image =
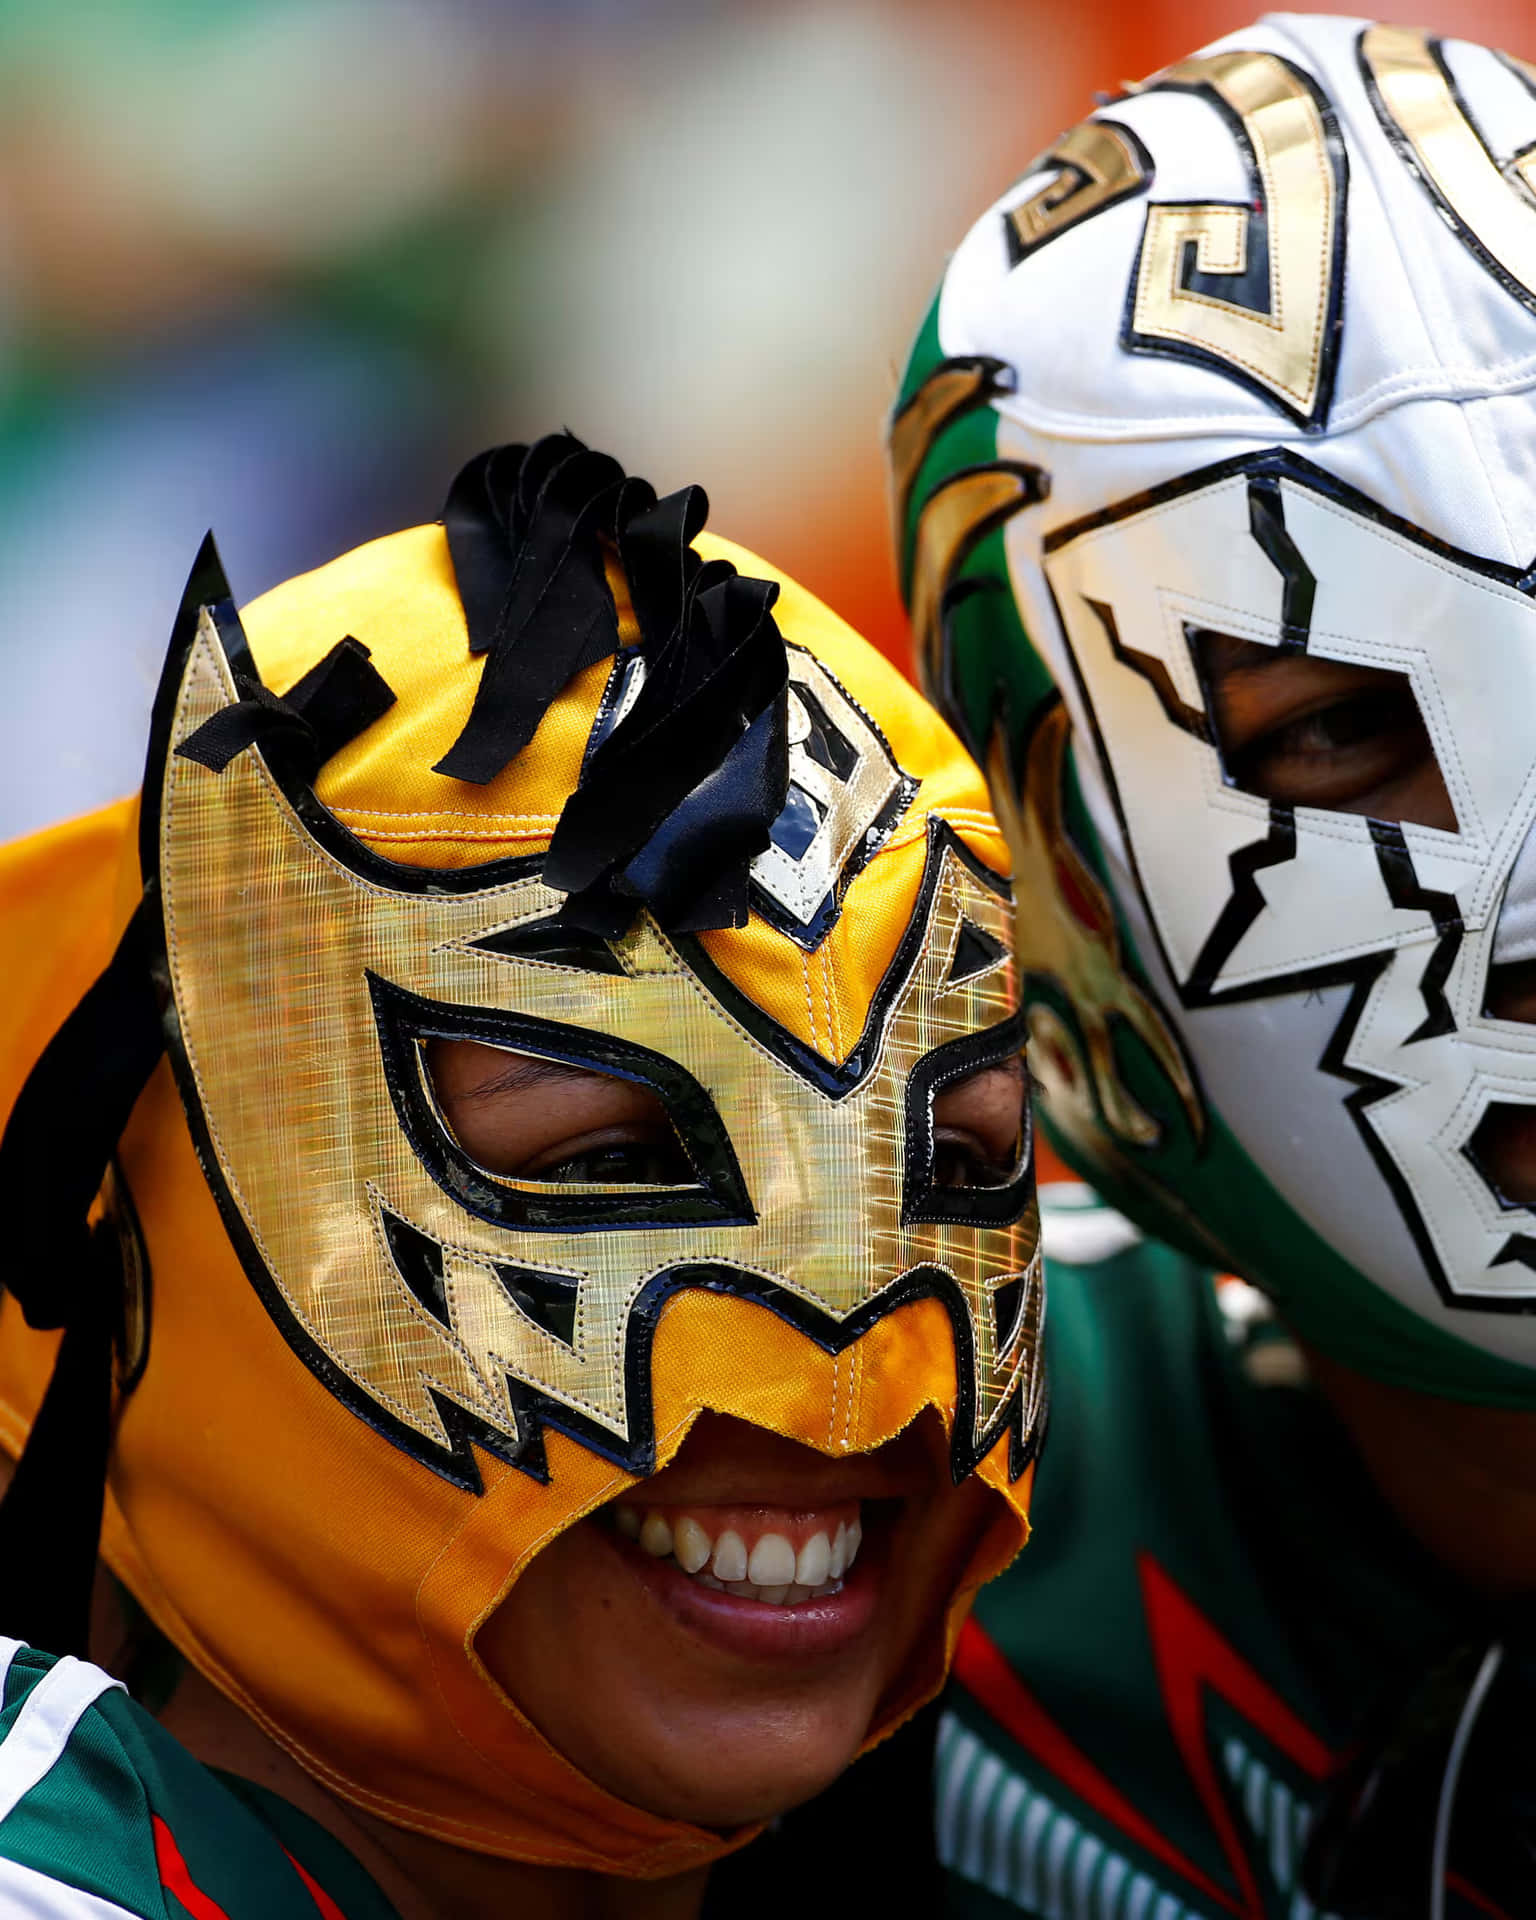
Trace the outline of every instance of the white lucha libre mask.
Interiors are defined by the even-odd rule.
[[[1518,1403],[1536,1398],[1536,1170],[1489,1147],[1536,1125],[1536,1023],[1489,1012],[1490,972],[1536,958],[1536,573],[1536,72],[1484,49],[1357,21],[1277,16],[1153,77],[1059,140],[974,228],[955,257],[915,356],[891,435],[911,604],[927,683],[988,763],[1022,880],[1051,896],[1050,931],[1020,940],[1045,1115],[1067,1152],[1119,1200],[1270,1288],[1300,1332],[1354,1366],[1423,1390]],[[1319,806],[1265,783],[1252,748],[1236,751],[1212,659],[1238,660],[1251,686],[1288,653],[1315,663],[1310,696],[1264,724],[1320,726],[1321,753],[1364,686],[1420,741],[1434,807],[1385,792]]]

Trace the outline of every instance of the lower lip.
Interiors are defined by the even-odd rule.
[[[869,1629],[878,1601],[881,1554],[867,1538],[857,1564],[838,1593],[792,1606],[775,1606],[703,1586],[671,1561],[654,1558],[604,1529],[604,1537],[650,1594],[689,1630],[726,1652],[753,1659],[810,1659],[844,1651]]]

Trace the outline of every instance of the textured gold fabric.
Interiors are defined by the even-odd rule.
[[[636,1875],[666,1874],[718,1855],[735,1841],[628,1808],[574,1772],[499,1691],[474,1653],[475,1632],[544,1544],[635,1479],[596,1447],[549,1429],[544,1482],[480,1447],[477,1492],[432,1465],[450,1402],[515,1451],[523,1417],[508,1381],[580,1416],[618,1449],[638,1436],[635,1376],[624,1364],[635,1299],[651,1277],[680,1261],[708,1261],[836,1325],[862,1313],[870,1323],[837,1354],[758,1299],[684,1288],[659,1304],[646,1381],[657,1467],[667,1463],[704,1407],[734,1415],[832,1455],[876,1448],[932,1406],[963,1452],[988,1443],[1011,1393],[1034,1405],[1041,1303],[1035,1217],[988,1229],[901,1216],[908,1073],[934,1046],[996,1025],[1016,1004],[1011,957],[950,983],[962,918],[1009,948],[1009,905],[975,869],[1007,864],[978,772],[906,682],[806,593],[786,583],[778,623],[870,720],[913,794],[884,844],[846,886],[840,919],[813,953],[760,919],[700,942],[725,984],[713,988],[644,917],[619,947],[623,978],[480,950],[474,941],[548,913],[560,897],[526,875],[460,891],[416,890],[408,875],[526,854],[546,843],[577,772],[607,669],[579,675],[508,770],[483,790],[431,773],[468,713],[477,682],[440,527],[391,536],[275,591],[245,611],[244,629],[266,683],[282,692],[348,632],[366,643],[398,704],[325,767],[316,792],[365,849],[400,863],[397,880],[361,871],[313,837],[254,748],[219,773],[172,756],[158,832],[166,944],[188,1085],[206,1131],[206,1176],[168,1062],[141,1098],[118,1155],[153,1268],[147,1365],[118,1413],[105,1533],[106,1555],[166,1633],[328,1787],[389,1820],[494,1854]],[[369,976],[433,1006],[559,1023],[665,1054],[704,1088],[732,1140],[756,1220],[591,1233],[519,1231],[460,1205],[407,1142],[386,1077]],[[0,855],[0,963],[20,970],[0,1039],[4,1102],[109,953],[138,886],[134,810],[124,808]],[[935,1691],[973,1587],[1003,1566],[1025,1538],[1030,1472],[1011,1480],[1006,1430],[975,1469],[995,1494],[992,1522],[942,1628],[890,1701],[876,1739]],[[9,1301],[0,1317],[0,1437],[17,1444],[45,1382],[53,1341],[27,1332]],[[572,1278],[578,1304],[569,1341],[520,1310],[492,1269],[521,1263]],[[181,685],[176,740],[235,694],[217,632],[203,620]],[[386,1237],[386,1212],[442,1248],[446,1323],[405,1286]],[[878,1316],[877,1295],[928,1263],[952,1276],[976,1345],[960,1374],[947,1306],[917,1297]],[[785,1064],[793,1041],[834,1070],[863,1039],[867,1067],[835,1097]],[[699,542],[759,576],[772,570],[723,542]]]

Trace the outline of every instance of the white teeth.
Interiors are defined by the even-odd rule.
[[[745,1580],[748,1572],[748,1560],[745,1545],[739,1534],[729,1529],[720,1535],[715,1545],[711,1568],[714,1576],[728,1586]]]
[[[814,1589],[827,1582],[831,1558],[831,1548],[826,1531],[814,1535],[801,1549],[795,1563],[794,1580],[798,1585]]]
[[[713,1544],[709,1535],[693,1518],[685,1516],[679,1521],[675,1530],[673,1550],[679,1565],[689,1574],[696,1574],[709,1564],[713,1549]]]
[[[680,1569],[706,1587],[772,1606],[797,1606],[810,1599],[829,1597],[841,1591],[843,1577],[855,1560],[863,1539],[860,1521],[840,1523],[831,1539],[826,1529],[816,1532],[797,1552],[787,1535],[771,1531],[758,1537],[749,1552],[741,1533],[729,1528],[714,1541],[700,1521],[685,1513],[672,1524],[662,1512],[616,1503],[612,1521],[622,1537],[637,1542],[645,1553],[660,1560],[672,1556]]]
[[[639,1534],[639,1543],[643,1550],[654,1557],[664,1558],[673,1552],[673,1536],[671,1527],[663,1515],[653,1511],[647,1513]]]
[[[747,1578],[758,1586],[768,1588],[786,1587],[795,1580],[797,1569],[796,1555],[790,1541],[781,1534],[770,1532],[760,1536],[752,1549],[747,1568]]]

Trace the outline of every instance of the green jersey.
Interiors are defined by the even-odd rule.
[[[298,1810],[260,1788],[203,1766],[99,1668],[72,1658],[58,1659],[0,1638],[0,1916],[45,1920],[397,1920],[394,1909],[345,1848]]]
[[[1298,1887],[1298,1865],[1321,1786],[1377,1711],[1402,1695],[1455,1634],[1460,1603],[1453,1585],[1391,1518],[1319,1397],[1306,1387],[1301,1358],[1250,1287],[1216,1278],[1141,1236],[1082,1187],[1042,1192],[1048,1270],[1047,1351],[1054,1398],[1027,1549],[1006,1575],[982,1591],[963,1639],[940,1731],[936,1777],[938,1839],[952,1912],[995,1920],[1020,1910],[1044,1920],[1310,1920],[1314,1910]],[[1452,1880],[1447,1913],[1499,1913],[1473,1886]]]

